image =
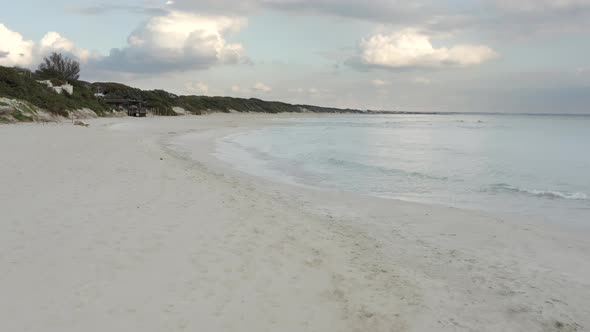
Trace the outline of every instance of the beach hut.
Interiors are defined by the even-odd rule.
[[[148,110],[145,103],[136,100],[128,99],[104,99],[104,102],[110,105],[112,105],[119,109],[123,109],[127,112],[128,116],[141,117],[146,117]]]
[[[137,103],[139,104],[134,104],[129,106],[127,110],[128,114],[128,116],[142,117],[146,117],[147,115],[147,109],[144,107],[143,107],[142,103]]]

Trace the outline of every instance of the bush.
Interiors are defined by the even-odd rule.
[[[148,107],[153,108],[155,114],[174,116],[173,107],[181,107],[194,114],[200,114],[204,111],[223,112],[229,112],[233,110],[240,112],[281,113],[286,112],[301,112],[302,107],[310,112],[325,113],[334,113],[338,112],[359,113],[358,110],[345,110],[305,105],[294,105],[281,102],[226,97],[190,96],[177,96],[163,90],[157,90],[145,91],[117,83],[91,83],[75,80],[68,81],[74,86],[74,94],[59,95],[45,85],[39,83],[31,77],[30,71],[0,66],[0,96],[23,100],[48,111],[63,116],[68,116],[68,110],[87,108],[91,109],[100,116],[106,115],[110,108],[102,99],[97,99],[94,95],[94,91],[101,90],[110,99],[129,99],[142,102]],[[58,86],[66,80],[53,78],[54,85]]]
[[[15,112],[11,115],[17,120],[23,122],[32,122],[33,120],[33,118],[29,116],[25,115],[20,112]]]
[[[54,87],[59,87],[67,84],[67,81],[58,79],[51,79],[50,81]]]
[[[91,89],[82,82],[72,82],[74,89],[73,95],[64,94],[62,95],[58,94],[52,89],[25,75],[20,74],[19,70],[0,66],[0,96],[26,101],[38,107],[46,110],[54,114],[66,117],[69,115],[68,110],[72,110],[84,108],[90,108],[99,115],[104,114],[107,110],[106,105],[95,98]]]
[[[55,52],[44,58],[36,73],[41,79],[60,79],[66,81],[70,80],[74,81],[79,79],[80,67],[80,63],[60,53]]]

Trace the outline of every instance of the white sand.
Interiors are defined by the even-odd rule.
[[[532,221],[513,221],[475,212],[294,187],[247,176],[229,168],[211,156],[215,137],[271,123],[270,116],[233,114],[198,117],[90,120],[90,129],[66,124],[0,126],[0,331],[78,332],[88,331],[454,331],[590,331],[590,238],[587,233],[562,230]]]

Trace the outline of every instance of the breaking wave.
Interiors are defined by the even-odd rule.
[[[408,177],[443,181],[448,179],[447,177],[443,177],[435,176],[418,172],[411,172],[399,169],[388,168],[384,167],[351,161],[333,158],[330,158],[326,161],[331,165],[339,167],[342,167],[354,170],[365,170],[371,172],[376,172],[387,175],[400,175]]]
[[[511,192],[525,194],[532,196],[550,199],[556,199],[579,200],[590,200],[589,194],[578,192],[565,192],[550,190],[542,190],[522,188],[514,186],[507,184],[501,183],[499,184],[495,184],[491,186],[492,191]]]

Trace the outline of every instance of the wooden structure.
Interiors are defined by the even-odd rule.
[[[146,103],[140,101],[129,99],[104,99],[104,102],[110,105],[116,106],[117,108],[121,108],[127,111],[128,116],[141,117],[146,117],[148,109]]]

